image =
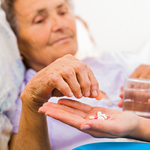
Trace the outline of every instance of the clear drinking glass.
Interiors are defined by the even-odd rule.
[[[150,80],[142,79],[126,78],[128,79],[125,79],[124,89],[123,104],[123,111],[127,111],[132,112],[138,115],[143,117],[148,118],[150,119],[150,105],[148,105],[148,99],[150,99]]]

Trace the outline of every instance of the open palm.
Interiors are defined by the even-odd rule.
[[[137,127],[139,121],[139,117],[132,113],[125,112],[117,110],[110,109],[101,107],[93,107],[91,106],[77,101],[65,99],[60,99],[62,100],[59,100],[58,104],[49,102],[45,103],[39,110],[39,112],[44,113],[48,116],[52,117],[78,129],[93,136],[94,137],[107,137],[111,138],[122,137],[127,137],[127,135],[132,135],[132,131],[133,133]],[[100,120],[96,119],[92,120],[89,119],[89,116],[96,116],[96,115],[98,111],[100,111],[108,116],[110,116],[110,118],[106,120]]]

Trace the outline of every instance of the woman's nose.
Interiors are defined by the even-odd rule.
[[[52,31],[55,32],[62,32],[66,29],[67,23],[65,19],[63,17],[59,16],[57,16],[53,17]]]

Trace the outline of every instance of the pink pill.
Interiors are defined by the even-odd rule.
[[[97,115],[96,117],[95,115],[94,119],[98,119]]]
[[[107,116],[107,119],[112,118],[109,116]]]

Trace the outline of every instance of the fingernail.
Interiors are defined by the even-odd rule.
[[[90,129],[91,128],[90,125],[83,125],[81,128],[81,130]]]
[[[92,91],[92,96],[96,97],[98,94],[96,90]]]
[[[73,93],[71,91],[68,96],[71,97],[73,96]]]
[[[81,92],[78,96],[78,98],[81,98],[83,96]]]
[[[97,96],[98,97],[95,97],[96,100],[100,100],[104,97],[103,96],[100,91]]]
[[[41,106],[38,110],[39,113],[44,113],[45,109],[42,107]]]
[[[90,95],[90,91],[86,91],[88,92],[85,92],[84,96],[87,97],[91,96]]]

